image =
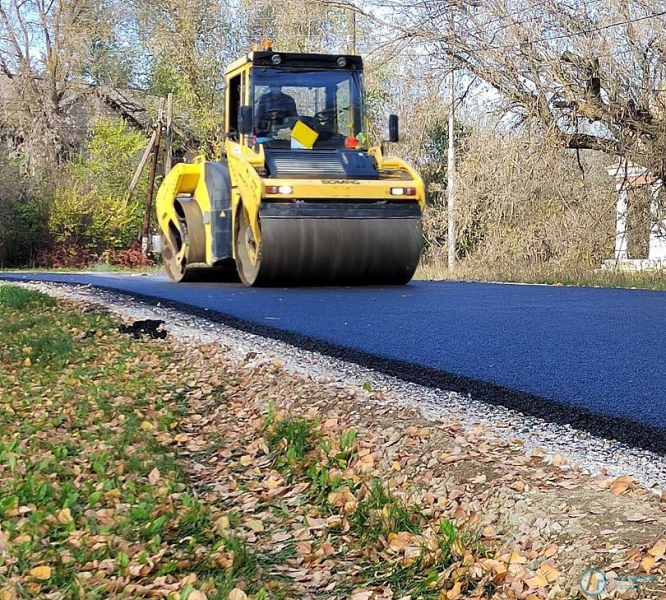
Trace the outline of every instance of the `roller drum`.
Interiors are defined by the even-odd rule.
[[[253,285],[273,286],[292,285],[401,285],[410,281],[418,265],[422,244],[421,219],[417,204],[408,207],[402,206],[397,210],[393,207],[382,205],[367,207],[303,206],[287,209],[268,206],[259,211],[262,237],[260,265]]]

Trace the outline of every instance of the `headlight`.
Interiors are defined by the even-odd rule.
[[[394,187],[390,189],[390,194],[396,196],[416,196],[416,188],[412,187],[404,188]]]
[[[274,194],[289,195],[293,193],[293,186],[282,185],[280,186],[270,185],[265,187],[265,193],[270,194]]]

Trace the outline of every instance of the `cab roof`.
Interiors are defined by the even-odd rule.
[[[362,57],[354,55],[336,54],[291,53],[271,50],[267,51],[254,51],[235,61],[227,68],[226,74],[235,71],[249,63],[253,66],[284,68],[303,68],[329,70],[351,70],[362,71],[363,67]],[[274,56],[279,56],[279,63],[275,65]],[[344,66],[339,64],[340,59],[344,59]]]

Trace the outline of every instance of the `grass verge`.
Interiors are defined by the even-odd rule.
[[[0,471],[0,599],[31,598],[120,598],[159,597],[175,600],[232,600],[306,597],[359,599],[401,597],[454,600],[467,592],[479,596],[492,591],[490,573],[496,566],[470,527],[439,517],[394,494],[375,470],[369,471],[354,430],[333,436],[318,419],[275,414],[262,418],[235,396],[236,379],[209,371],[199,355],[171,350],[162,343],[118,334],[118,324],[107,314],[64,303],[17,286],[0,285]],[[209,410],[239,411],[249,420],[239,421],[240,438],[202,436],[200,423],[207,416],[190,408],[192,398],[199,403],[207,396]],[[201,481],[204,464],[212,464],[214,486]]]
[[[585,287],[619,288],[632,289],[644,289],[660,291],[666,291],[666,270],[629,272],[617,269],[553,268],[537,265],[532,268],[521,266],[492,267],[463,261],[457,265],[454,273],[449,273],[445,263],[430,260],[424,262],[417,272],[416,279],[429,280],[478,281],[540,284]]]
[[[166,375],[173,356],[161,346],[118,334],[116,322],[107,315],[58,305],[50,297],[13,286],[0,286],[0,361],[4,373],[0,385],[0,593],[1,599],[39,597],[66,598],[127,598],[151,595],[184,599],[201,590],[209,598],[224,598],[239,584],[250,593],[262,593],[262,560],[227,527],[220,531],[214,524],[224,514],[220,506],[201,502],[172,445],[186,408],[171,393],[178,384]]]

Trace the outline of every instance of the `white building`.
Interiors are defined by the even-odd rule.
[[[607,169],[608,173],[615,178],[618,195],[616,207],[616,226],[615,255],[614,259],[605,261],[604,267],[618,267],[629,270],[642,270],[666,268],[666,215],[663,207],[658,207],[657,198],[664,182],[654,177],[645,168],[621,160]],[[647,255],[636,256],[636,252],[630,247],[631,239],[629,231],[629,192],[644,189],[646,193],[652,198],[650,209],[649,242],[647,246]]]

